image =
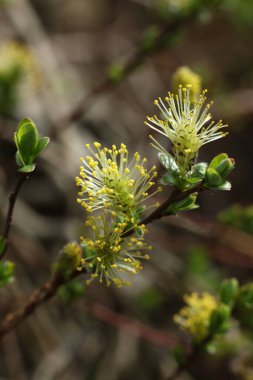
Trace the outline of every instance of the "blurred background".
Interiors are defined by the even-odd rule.
[[[156,222],[150,226],[149,241],[153,246],[151,258],[129,288],[107,288],[94,282],[86,289],[83,278],[60,289],[58,297],[41,307],[27,320],[1,342],[0,379],[26,380],[76,379],[95,380],[165,379],[177,365],[169,351],[179,340],[187,343],[188,337],[173,324],[173,315],[182,305],[182,294],[192,291],[216,291],[222,278],[235,275],[243,284],[252,279],[253,263],[253,209],[252,194],[253,172],[253,51],[252,46],[253,24],[253,0],[223,0],[218,1],[180,0],[1,0],[0,5],[0,185],[1,222],[3,226],[9,195],[17,176],[14,155],[13,133],[20,118],[29,117],[35,121],[42,135],[51,136],[51,142],[39,161],[35,172],[25,184],[16,205],[8,257],[16,263],[15,280],[1,291],[0,316],[21,305],[32,291],[50,277],[52,264],[64,243],[75,240],[83,233],[85,212],[76,202],[77,192],[74,178],[79,172],[80,158],[87,154],[84,144],[96,140],[107,146],[123,142],[132,150],[148,157],[150,164],[157,164],[156,154],[149,145],[149,129],[143,124],[146,117],[157,112],[152,101],[159,96],[164,97],[171,88],[171,78],[178,67],[186,65],[201,76],[209,98],[214,100],[211,114],[229,124],[229,136],[207,146],[199,153],[204,161],[221,152],[226,152],[236,160],[236,169],[232,175],[232,190],[228,192],[206,192],[200,195],[200,209]],[[213,349],[216,354],[202,357],[181,379],[234,379],[251,380],[253,376],[253,316],[245,314],[241,330],[236,325]]]

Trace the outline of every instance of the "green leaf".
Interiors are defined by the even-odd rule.
[[[210,167],[209,167],[206,172],[205,179],[205,185],[209,188],[215,188],[221,185],[223,185],[223,180],[219,173],[214,169]]]
[[[7,284],[11,282],[13,280],[14,270],[15,268],[14,263],[13,263],[9,261],[3,261],[5,262],[0,262],[0,287],[2,287]]]
[[[26,166],[25,165],[25,163],[23,161],[21,156],[20,155],[19,151],[17,150],[15,158],[16,160],[17,165],[20,167]]]
[[[161,183],[164,185],[172,185],[176,187],[177,187],[178,183],[178,175],[176,174],[170,173],[166,173],[161,179]]]
[[[234,168],[235,164],[234,160],[228,157],[227,153],[222,153],[214,157],[209,166],[207,170],[206,177],[208,176],[208,172],[210,173],[214,173],[213,171],[214,169],[217,174],[219,174],[221,179],[223,183],[225,179],[230,173]],[[218,186],[223,184],[221,183],[217,183],[217,184],[213,186]]]
[[[219,155],[215,156],[212,160],[209,165],[209,168],[213,168],[215,169],[223,160],[228,158],[228,155],[225,153],[220,153]]]
[[[199,185],[202,181],[202,179],[198,178],[187,178],[187,180],[186,181],[189,186],[186,187],[190,189],[191,189]]]
[[[224,331],[225,325],[224,325],[227,321],[230,316],[231,312],[231,310],[229,306],[224,304],[222,304],[218,306],[218,307],[212,314],[210,320],[210,324],[209,329],[211,333],[216,333]]]
[[[179,169],[177,164],[173,157],[171,155],[160,152],[158,154],[158,158],[164,168],[169,172],[175,173],[179,173]]]
[[[239,291],[239,284],[237,279],[235,278],[230,278],[232,279],[227,279],[222,281],[219,292],[221,302],[230,306],[231,306],[234,304],[235,300],[238,295]]]
[[[223,184],[218,186],[217,189],[220,190],[227,191],[231,190],[231,183],[229,181],[225,181]]]
[[[49,137],[43,137],[39,139],[36,149],[34,155],[35,153],[35,157],[37,157],[46,147],[50,141]]]
[[[231,172],[234,168],[235,164],[233,159],[228,158],[223,160],[217,165],[216,170],[222,177],[223,179],[227,177]]]
[[[138,226],[138,227],[135,228],[135,230],[137,237],[141,238],[142,236],[143,238],[143,228],[142,228]]]
[[[239,305],[244,307],[248,309],[252,309],[253,307],[253,284],[251,283],[241,287],[239,295]]]
[[[29,173],[33,171],[34,171],[34,170],[36,166],[36,164],[34,163],[32,164],[26,165],[20,168],[19,171],[20,172],[25,173]]]
[[[198,193],[194,193],[181,200],[174,202],[169,206],[163,214],[164,216],[168,215],[175,214],[180,211],[186,211],[195,209],[199,207],[195,202],[196,202]]]
[[[37,147],[38,141],[38,131],[35,124],[34,124],[32,120],[25,118],[19,124],[17,128],[17,132],[14,135],[14,140],[20,155],[23,161],[26,165],[30,164],[33,160],[36,147]]]
[[[194,165],[192,170],[191,177],[192,178],[196,178],[203,179],[205,175],[207,168],[207,164],[208,163],[202,162]]]

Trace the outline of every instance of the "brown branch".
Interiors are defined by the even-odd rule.
[[[149,224],[154,221],[163,217],[166,210],[172,203],[179,201],[194,193],[206,190],[208,189],[204,188],[202,184],[201,184],[196,187],[192,189],[187,190],[183,192],[178,191],[180,190],[174,189],[172,192],[169,198],[155,210],[152,213],[142,220],[140,224],[145,224],[145,225]]]
[[[178,366],[176,370],[168,377],[164,380],[174,380],[185,371],[189,369],[195,363],[199,356],[203,351],[204,348],[211,342],[213,338],[213,334],[209,334],[199,345],[194,346],[191,352],[187,355],[186,359],[182,364]]]
[[[4,246],[0,259],[2,259],[6,254],[9,245],[9,241],[8,240],[10,231],[12,224],[13,215],[15,204],[21,188],[23,184],[28,177],[26,173],[21,173],[19,178],[13,191],[10,195],[9,198],[9,202],[7,214],[5,222],[4,230],[3,234]]]
[[[58,272],[55,273],[51,280],[45,283],[39,288],[36,289],[31,295],[25,305],[13,312],[8,313],[0,325],[0,341],[4,335],[11,331],[34,312],[40,304],[52,298],[56,293],[59,287],[76,277],[85,272],[82,271],[74,271],[70,277],[66,280],[62,274]]]
[[[133,320],[126,316],[116,312],[103,305],[93,302],[87,300],[85,303],[85,310],[91,315],[97,319],[113,327],[121,330],[145,340],[160,347],[166,348],[170,348],[175,347],[175,345],[179,343],[178,339],[175,335],[169,334],[165,331],[159,330],[135,320]]]

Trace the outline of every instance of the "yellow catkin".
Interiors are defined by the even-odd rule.
[[[194,292],[194,293],[184,296],[184,300],[187,305],[181,309],[179,313],[174,316],[174,321],[183,329],[188,331],[196,340],[200,340],[204,338],[208,333],[209,324],[211,315],[218,305],[216,298],[210,294],[206,292],[202,294],[198,294]]]

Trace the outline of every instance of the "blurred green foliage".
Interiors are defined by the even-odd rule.
[[[59,296],[62,301],[67,304],[72,302],[85,294],[85,290],[86,288],[83,280],[77,279],[73,279],[73,280],[60,287],[58,293]]]
[[[23,71],[22,67],[18,65],[14,65],[11,70],[3,72],[0,69],[0,115],[7,116],[11,115],[13,110],[16,105],[18,101],[18,91],[19,85],[23,75]]]
[[[222,9],[229,12],[233,21],[237,24],[244,27],[251,27],[253,24],[253,1],[251,0],[223,0]]]
[[[186,267],[186,276],[187,282],[193,286],[197,285],[200,289],[217,290],[219,286],[222,276],[217,267],[215,267],[209,259],[207,250],[202,245],[198,245],[190,248],[187,254]]]
[[[141,293],[138,299],[139,304],[145,311],[150,312],[155,311],[155,310],[160,308],[163,303],[165,298],[164,297],[163,293],[157,289],[153,287],[148,289],[147,289]]]
[[[13,262],[7,261],[4,261],[0,262],[0,287],[2,287],[9,283],[13,280],[13,278],[15,267]]]
[[[248,233],[253,233],[253,205],[245,206],[240,205],[238,204],[234,204],[222,211],[218,214],[218,220],[223,223],[225,223],[233,226],[238,229]]]

